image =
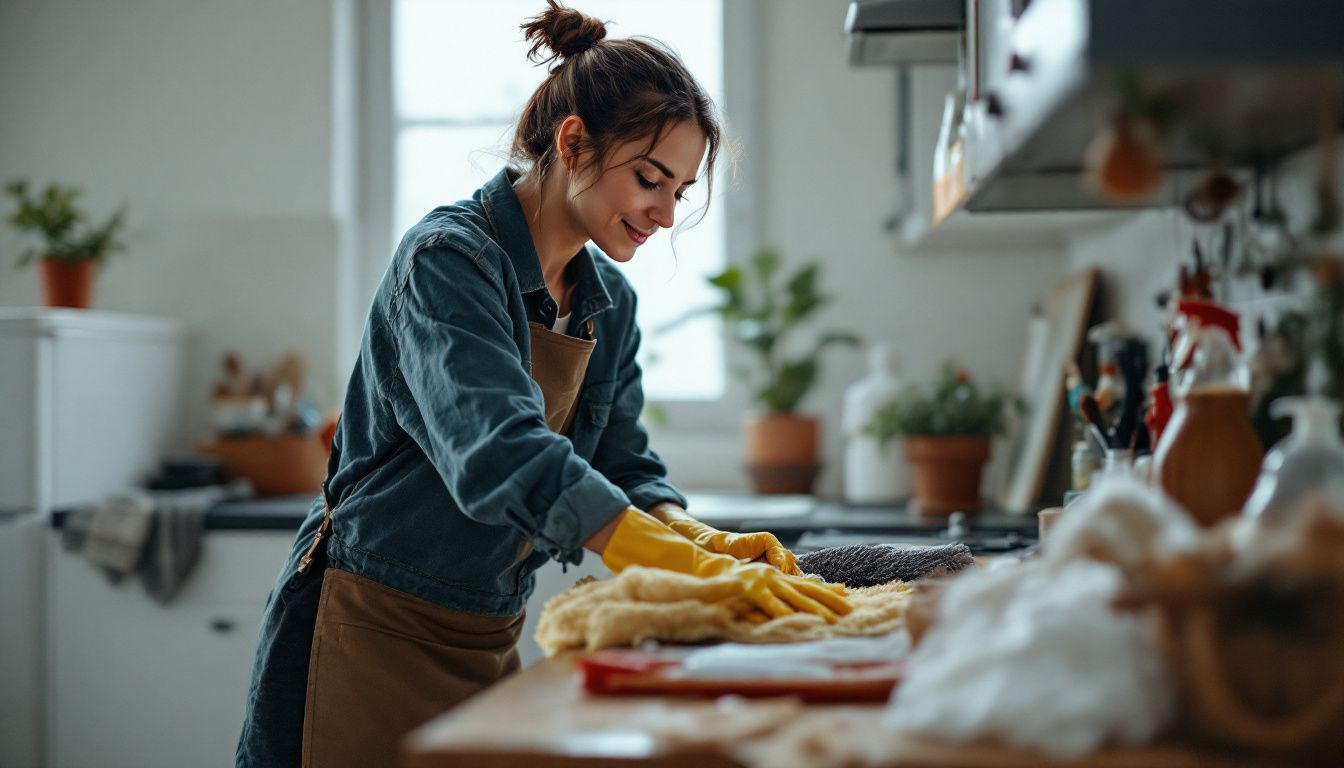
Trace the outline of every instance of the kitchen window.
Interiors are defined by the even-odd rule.
[[[394,0],[392,7],[393,198],[392,229],[396,238],[435,206],[465,198],[505,164],[517,115],[547,71],[527,60],[519,23],[545,8],[543,0]],[[662,233],[640,248],[637,258],[621,267],[639,294],[638,322],[644,336],[641,354],[647,398],[660,401],[705,401],[722,399],[725,385],[722,327],[715,317],[701,317],[660,333],[673,318],[716,299],[704,278],[725,265],[724,162],[716,179],[714,199],[694,227],[681,224],[699,218],[705,201],[702,185],[690,188],[688,202],[678,205],[675,238]],[[666,4],[635,0],[585,0],[574,5],[586,14],[615,21],[608,24],[607,37],[652,36],[675,48],[718,105],[723,106],[723,9],[721,0],[681,0],[672,13]]]

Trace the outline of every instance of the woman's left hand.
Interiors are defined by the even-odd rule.
[[[773,534],[767,532],[745,533],[730,533],[718,530],[701,522],[688,517],[680,517],[666,521],[667,525],[679,534],[711,552],[728,555],[741,560],[762,560],[786,574],[796,576],[802,576],[793,554],[783,546]]]

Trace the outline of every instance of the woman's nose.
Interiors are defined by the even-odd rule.
[[[661,228],[666,229],[671,229],[675,215],[675,198],[674,200],[662,202],[651,207],[649,214],[650,218]]]

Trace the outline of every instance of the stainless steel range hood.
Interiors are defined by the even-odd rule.
[[[952,63],[957,60],[960,41],[965,25],[965,5],[963,0],[858,0],[850,4],[844,26],[849,39],[849,57],[851,65]]]
[[[1081,182],[1086,147],[1119,108],[1117,81],[1122,78],[1165,100],[1175,112],[1177,129],[1165,136],[1162,147],[1169,172],[1165,188],[1150,197],[1146,205],[1169,205],[1180,199],[1205,168],[1218,159],[1245,166],[1273,163],[1313,142],[1322,105],[1331,110],[1337,126],[1344,83],[1344,3],[1333,0],[1034,0],[1017,21],[997,26],[1007,32],[995,47],[982,44],[974,84],[977,90],[967,108],[967,172],[971,195],[964,205],[969,211],[1050,210],[1115,207],[1092,194]],[[988,36],[998,19],[979,19],[981,31]],[[983,0],[981,8],[996,6],[995,0]]]
[[[965,175],[969,194],[962,207],[971,211],[1035,211],[1114,208],[1082,184],[1085,149],[1117,111],[1121,101],[1116,84],[1122,78],[1169,102],[1177,111],[1177,128],[1163,139],[1168,184],[1143,205],[1171,205],[1218,158],[1243,166],[1271,164],[1313,143],[1322,108],[1338,126],[1344,97],[1344,0],[1019,0],[961,0],[966,43]],[[930,6],[898,0],[852,3],[846,27],[853,30],[850,61],[881,62],[870,40],[883,37],[895,49],[901,37],[931,25]]]

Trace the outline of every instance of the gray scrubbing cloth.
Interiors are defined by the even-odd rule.
[[[905,547],[862,544],[831,547],[797,557],[798,566],[805,573],[819,576],[831,583],[842,583],[854,588],[874,586],[895,581],[912,581],[926,576],[959,571],[973,563],[973,556],[965,544],[959,542],[930,547]]]

